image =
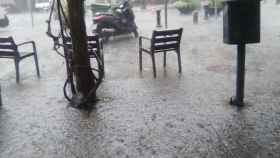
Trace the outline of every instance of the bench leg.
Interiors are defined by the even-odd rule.
[[[166,67],[166,57],[167,53],[168,52],[164,51],[164,57],[163,66]]]
[[[155,57],[154,53],[151,53],[152,60],[153,68],[153,73],[155,79],[156,77],[156,68]]]
[[[18,59],[14,59],[15,66],[16,76],[16,81],[18,84],[20,79],[19,66],[19,60]]]
[[[180,50],[177,50],[178,61],[179,73],[183,72],[182,71],[181,60]]]
[[[142,70],[142,51],[140,47],[139,52],[139,68],[141,72]]]
[[[37,54],[35,52],[34,57],[34,58],[36,69],[37,75],[40,79],[40,74],[39,67]]]

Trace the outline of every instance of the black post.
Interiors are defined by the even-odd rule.
[[[246,46],[243,42],[242,44],[238,44],[237,64],[237,72],[236,89],[236,94],[235,98],[231,98],[231,102],[230,100],[231,105],[242,106],[244,105],[243,98],[244,100],[244,89],[245,83],[244,85],[245,79],[245,62],[246,50]]]
[[[168,0],[165,0],[165,8],[164,6],[165,14],[165,29],[169,28],[168,27],[168,9],[167,4],[168,6]]]
[[[197,10],[196,9],[193,13],[193,24],[198,24],[198,14],[199,14]]]
[[[161,10],[157,10],[156,12],[157,18],[157,23],[156,27],[162,27],[161,22]]]

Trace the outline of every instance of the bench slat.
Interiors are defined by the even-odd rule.
[[[161,36],[172,35],[176,34],[180,36],[182,32],[182,28],[178,30],[169,30],[155,31],[153,33],[154,36]]]
[[[178,49],[179,47],[179,43],[172,43],[170,44],[164,44],[160,45],[156,45],[152,48],[156,51],[160,50],[173,49]]]
[[[94,41],[98,42],[99,40],[98,36],[87,36],[87,40],[90,41]],[[72,38],[70,37],[65,37],[65,41],[70,42],[72,41]]]
[[[96,43],[88,43],[88,47],[91,48],[98,48],[100,46]]]
[[[0,37],[0,58],[14,58],[19,56],[19,54],[17,50],[17,46],[14,41],[12,37]]]
[[[88,48],[89,54],[92,50],[97,51],[99,51],[100,47],[99,49],[99,37],[97,36],[87,36]],[[71,37],[67,37],[65,38],[66,44],[65,43],[66,47],[66,48],[72,50],[73,48],[72,44],[72,40]]]
[[[179,36],[171,37],[169,37],[163,36],[159,38],[155,38],[154,41],[155,45],[157,43],[169,42],[173,42],[174,41],[179,42],[180,41],[180,37]]]
[[[97,36],[87,36],[87,40],[90,41],[97,41],[98,42],[99,41],[99,37]]]
[[[0,51],[0,57],[4,57],[5,59],[5,56],[17,56],[18,54],[19,53],[8,51]]]
[[[12,37],[4,37],[6,38],[0,37],[0,43],[14,43],[14,41]]]
[[[0,49],[7,49],[16,50],[17,49],[15,45],[10,45],[0,44]]]

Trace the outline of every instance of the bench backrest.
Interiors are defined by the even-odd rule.
[[[12,37],[0,37],[0,58],[8,58],[12,57],[19,56],[18,49],[17,51],[17,46],[14,41]]]
[[[94,35],[96,36],[87,36],[88,44],[89,52],[91,55],[92,51],[96,51],[98,55],[100,53],[100,49],[102,49],[100,44],[100,40],[98,35]]]
[[[180,49],[181,36],[182,36],[183,29],[181,28],[179,29],[167,30],[153,31],[151,43],[151,47],[152,51],[157,51],[172,50],[176,50]]]
[[[100,45],[99,38],[96,34],[95,36],[87,36],[88,51],[92,56],[93,52],[97,52],[99,55],[101,47]],[[69,49],[73,49],[72,42],[72,41],[71,37],[66,37],[65,40],[66,44],[66,48]]]

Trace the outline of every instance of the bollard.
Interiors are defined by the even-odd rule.
[[[0,87],[0,106],[2,106],[2,100],[1,89],[1,85]]]
[[[193,24],[198,24],[198,14],[199,14],[197,10],[196,9],[193,13]]]
[[[156,27],[162,27],[161,22],[161,10],[157,10],[156,12],[157,18],[157,23]]]
[[[209,6],[207,5],[205,6],[204,6],[203,10],[204,8],[204,20],[208,20],[209,14]]]

